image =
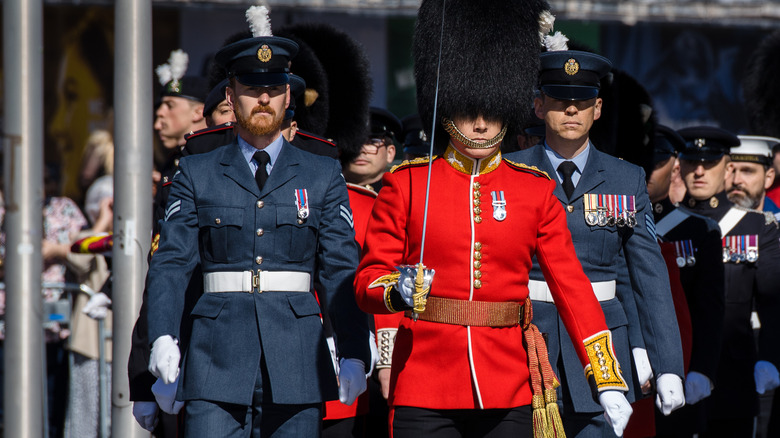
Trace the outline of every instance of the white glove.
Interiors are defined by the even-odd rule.
[[[413,296],[415,292],[415,281],[418,269],[416,265],[405,265],[396,267],[401,274],[397,284],[397,288],[406,304],[414,308],[414,301]],[[429,291],[435,273],[434,269],[425,269],[423,276],[423,289],[428,289]]]
[[[178,383],[178,378],[177,380],[166,385],[159,377],[152,386],[152,392],[161,410],[168,414],[175,415],[179,413],[184,404],[183,402],[175,400]]]
[[[158,410],[157,403],[145,401],[137,401],[133,403],[133,415],[141,427],[148,431],[153,431],[158,421]]]
[[[176,381],[179,371],[180,352],[177,341],[170,335],[164,335],[157,338],[152,345],[148,370],[156,377],[160,378],[165,383],[170,383]]]
[[[365,366],[361,360],[352,358],[342,358],[339,363],[339,399],[343,404],[352,405],[359,395],[363,393],[366,389],[367,385],[366,381]]]
[[[656,381],[657,396],[656,397],[656,406],[666,417],[675,410],[685,405],[685,396],[683,388],[682,379],[677,375],[669,373],[659,375]]]
[[[649,382],[653,375],[653,372],[646,350],[641,348],[633,348],[632,353],[640,386],[644,386]]]
[[[82,310],[82,312],[91,318],[97,320],[105,319],[108,310],[113,301],[103,292],[99,292],[92,295]]]
[[[711,380],[706,376],[700,373],[691,370],[686,377],[685,386],[685,401],[687,405],[692,405],[710,396],[713,386]]]
[[[604,415],[608,423],[618,437],[622,437],[625,428],[633,411],[630,404],[627,400],[622,392],[614,390],[608,390],[599,394],[599,402],[604,410]]]
[[[754,369],[754,377],[756,385],[756,389],[759,394],[763,394],[767,391],[777,388],[780,384],[780,376],[776,367],[770,362],[761,360],[756,363]]]

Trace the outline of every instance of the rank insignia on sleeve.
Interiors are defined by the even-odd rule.
[[[169,205],[165,213],[165,219],[164,219],[166,222],[176,213],[181,210],[181,200],[177,200]]]
[[[350,228],[354,228],[354,224],[353,217],[351,210],[347,207],[343,205],[339,205],[340,214],[341,218],[345,220],[350,227]]]

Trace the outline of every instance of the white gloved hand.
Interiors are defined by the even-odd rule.
[[[82,310],[83,313],[96,320],[105,319],[108,310],[113,301],[103,292],[99,292],[92,295]]]
[[[160,378],[165,383],[169,383],[173,382],[177,379],[179,371],[180,352],[177,341],[171,335],[164,335],[157,338],[152,345],[148,369],[154,376]]]
[[[608,424],[612,427],[614,432],[618,437],[622,437],[624,431],[628,423],[630,417],[633,411],[630,404],[622,392],[614,390],[608,390],[599,394],[599,402],[604,410],[604,415]]]
[[[418,270],[417,266],[413,265],[405,265],[396,267],[401,274],[397,284],[397,289],[403,299],[409,307],[414,307],[414,301],[413,296],[415,292],[415,282]],[[429,290],[436,270],[430,269],[425,269],[423,276],[423,289]]]
[[[777,388],[780,384],[780,376],[776,367],[770,362],[761,360],[756,362],[754,369],[754,377],[756,385],[756,389],[759,394],[763,394],[767,391]]]
[[[632,353],[640,386],[644,386],[649,382],[653,375],[653,372],[646,350],[641,348],[633,348]]]
[[[352,358],[342,358],[339,363],[339,399],[343,404],[352,405],[359,395],[365,391],[367,386],[366,380],[365,365],[361,360]]]
[[[691,370],[686,377],[685,386],[685,401],[687,405],[692,405],[710,396],[713,386],[711,380],[706,376],[700,373]]]
[[[153,431],[158,421],[158,408],[156,402],[140,401],[133,402],[133,415],[141,427],[148,431]]]
[[[183,402],[175,400],[178,383],[178,378],[177,380],[166,385],[159,377],[152,386],[152,392],[161,410],[169,414],[174,415],[178,414],[184,404]]]
[[[666,417],[675,410],[685,405],[685,396],[683,388],[682,379],[677,375],[669,373],[659,375],[656,381],[657,396],[656,397],[656,406]]]

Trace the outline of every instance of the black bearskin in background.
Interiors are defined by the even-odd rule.
[[[328,76],[315,51],[304,41],[287,28],[281,28],[273,34],[295,41],[299,46],[299,52],[292,61],[290,70],[294,74],[304,79],[306,83],[306,92],[297,99],[294,119],[298,124],[298,129],[310,132],[320,136],[326,136],[330,114],[330,106]]]
[[[413,49],[418,108],[424,128],[430,136],[436,95],[437,75],[439,79],[437,122],[434,142],[436,151],[440,152],[445,148],[449,138],[441,126],[442,117],[452,118],[456,116],[473,117],[481,115],[490,120],[500,120],[508,124],[509,136],[519,131],[524,124],[531,106],[539,68],[539,56],[541,49],[538,20],[541,12],[549,9],[547,2],[542,0],[447,0],[446,10],[442,11],[443,0],[423,0],[419,9],[414,35]],[[438,66],[440,43],[443,39],[440,70]],[[442,36],[442,17],[444,26]]]
[[[368,58],[362,45],[346,33],[328,24],[316,23],[306,23],[287,26],[274,35],[288,37],[292,35],[307,44],[319,60],[327,76],[329,111],[328,121],[324,136],[334,140],[340,151],[342,160],[348,160],[358,154],[368,134],[369,116],[369,106],[373,84],[370,74]],[[293,72],[303,77],[308,83],[309,79],[296,69],[297,56],[293,61]]]
[[[780,81],[776,80],[780,66],[780,29],[765,37],[751,55],[746,67],[743,82],[743,93],[749,125],[752,132],[758,135],[780,137]]]
[[[624,72],[613,68],[610,82],[603,78],[600,95],[603,100],[601,118],[595,121],[590,131],[590,139],[599,150],[644,168],[647,177],[653,170],[654,133],[657,121],[652,105],[652,100],[645,88],[632,77]]]

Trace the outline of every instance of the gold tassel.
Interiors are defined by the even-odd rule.
[[[564,438],[566,437],[558,405],[557,404],[557,397],[555,389],[545,389],[546,412],[547,420],[550,430],[549,436],[552,438]]]
[[[534,438],[552,438],[547,415],[545,409],[543,396],[538,395],[532,395],[532,410],[533,432]]]

